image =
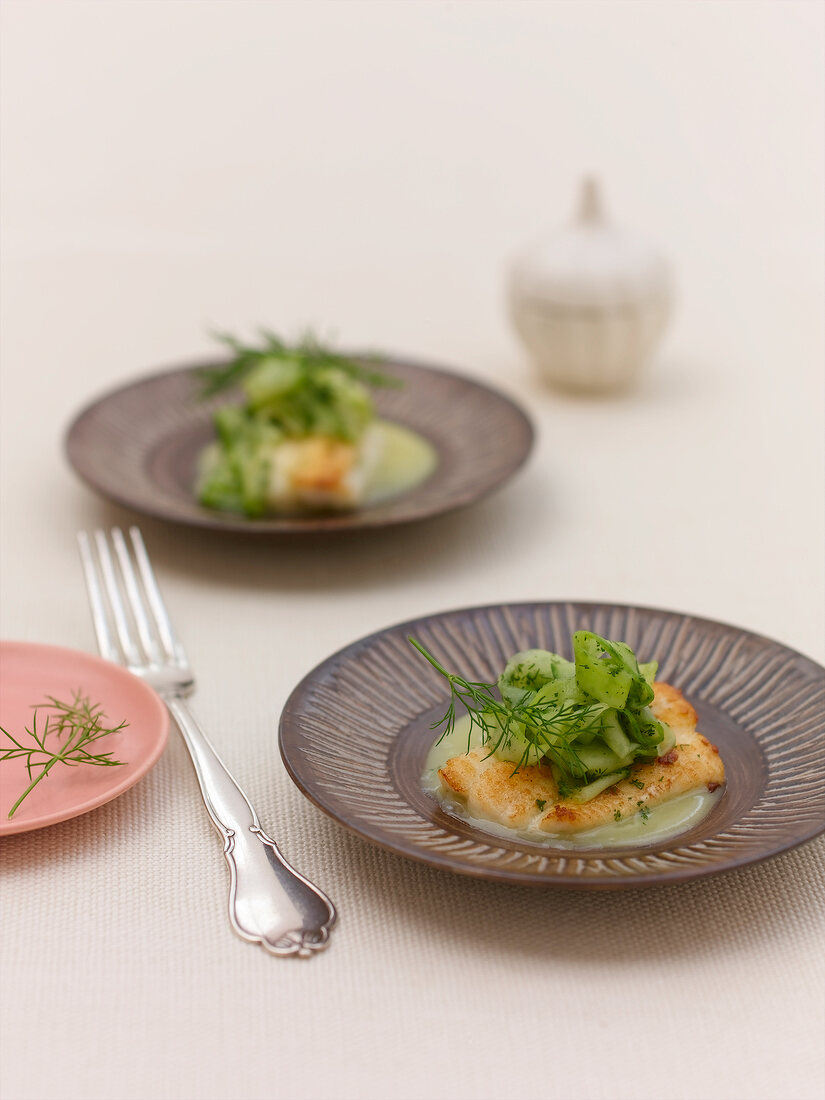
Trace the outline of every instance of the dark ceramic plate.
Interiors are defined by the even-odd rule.
[[[290,775],[304,793],[334,819],[368,841],[434,867],[513,884],[608,889],[680,882],[750,864],[792,848],[825,830],[825,670],[807,658],[769,639],[717,622],[659,610],[587,603],[529,603],[458,610],[407,622],[355,642],[321,664],[298,685],[287,702],[280,723],[281,754]],[[493,680],[512,652],[538,646],[570,655],[570,634],[581,627],[629,642],[644,660],[659,659],[659,678],[680,688],[698,711],[700,730],[719,747],[727,772],[726,789],[705,820],[676,838],[645,847],[571,851],[493,837],[448,814],[421,788],[420,779],[432,740],[431,724],[443,715],[448,700],[443,681],[406,642],[411,633],[451,669],[470,679]]]
[[[117,503],[157,518],[200,527],[256,534],[286,534],[345,531],[389,526],[435,516],[473,503],[502,485],[526,460],[533,442],[533,430],[525,414],[503,395],[479,383],[447,371],[392,360],[381,367],[402,381],[402,387],[376,390],[374,394],[379,415],[416,431],[435,446],[438,462],[428,480],[390,500],[346,514],[251,519],[201,508],[193,494],[197,457],[214,435],[212,417],[216,406],[240,398],[237,393],[225,393],[208,400],[199,400],[198,367],[217,365],[213,361],[152,375],[105,395],[78,415],[67,432],[66,449],[71,466],[90,487]]]

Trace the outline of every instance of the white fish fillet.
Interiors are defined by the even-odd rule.
[[[524,766],[513,775],[513,764],[488,755],[489,749],[480,747],[450,759],[438,772],[444,788],[464,801],[470,814],[518,830],[535,828],[554,833],[572,833],[616,821],[690,791],[704,787],[714,790],[725,781],[724,766],[716,748],[697,729],[697,713],[677,689],[667,684],[654,684],[655,696],[651,709],[658,718],[668,724],[676,736],[676,748],[658,761],[634,765],[628,777],[604,791],[589,802],[581,804],[559,798],[557,785],[550,768],[545,765]]]

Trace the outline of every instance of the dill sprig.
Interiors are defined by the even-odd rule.
[[[30,782],[11,808],[7,816],[11,818],[25,798],[49,773],[56,764],[61,763],[70,766],[85,764],[97,766],[123,766],[125,762],[112,759],[112,752],[92,753],[88,747],[100,739],[123,730],[128,724],[124,721],[115,726],[107,725],[102,707],[79,690],[74,692],[72,702],[64,702],[49,694],[43,703],[35,705],[31,727],[25,728],[25,734],[35,745],[26,744],[1,726],[0,731],[12,743],[12,747],[0,750],[0,761],[24,758]],[[56,737],[58,742],[55,751],[45,745],[47,737]],[[47,712],[41,729],[38,724],[43,711]]]
[[[474,726],[480,730],[483,741],[491,756],[501,744],[509,744],[512,738],[527,743],[522,755],[515,764],[514,773],[530,761],[531,755],[547,757],[561,772],[575,782],[585,775],[586,769],[579,757],[573,743],[576,738],[599,727],[603,708],[599,705],[561,704],[549,699],[536,699],[536,692],[526,691],[519,701],[511,701],[499,695],[495,684],[483,681],[470,681],[447,671],[420,643],[410,636],[407,641],[447,680],[451,694],[447,710],[442,718],[431,725],[432,730],[444,726],[439,742],[453,732],[457,720],[456,703],[466,707],[470,722],[468,745]]]
[[[214,367],[205,367],[200,372],[205,384],[203,396],[207,397],[240,383],[247,374],[263,360],[282,360],[299,366],[307,375],[324,368],[333,368],[345,374],[350,378],[372,387],[395,387],[400,384],[398,380],[380,371],[369,368],[349,356],[334,351],[320,342],[311,331],[306,332],[296,343],[289,344],[267,328],[259,328],[258,333],[261,342],[259,346],[252,346],[227,333],[215,332],[211,334],[233,354],[229,363]],[[368,361],[376,356],[362,356]]]

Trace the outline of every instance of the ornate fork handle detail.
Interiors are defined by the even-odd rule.
[[[243,938],[260,944],[272,954],[308,957],[326,946],[336,915],[334,907],[326,895],[291,867],[281,854],[273,840],[263,831],[253,808],[212,747],[183,698],[164,692],[164,699],[180,730],[192,758],[204,803],[215,826],[224,839],[224,852],[230,871],[229,917],[234,930]]]

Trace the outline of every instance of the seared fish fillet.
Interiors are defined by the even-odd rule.
[[[285,440],[274,447],[271,455],[268,499],[271,506],[277,508],[301,506],[351,508],[363,501],[368,481],[380,457],[381,440],[373,428],[368,428],[359,442],[355,444],[322,436],[313,436],[296,440]]]
[[[654,686],[655,696],[651,708],[656,717],[670,726],[676,737],[676,748],[655,762],[633,765],[628,777],[604,791],[589,802],[581,804],[558,798],[558,789],[550,768],[545,765],[524,766],[513,775],[513,764],[488,755],[488,749],[482,746],[450,759],[439,772],[443,787],[463,799],[471,815],[487,819],[514,829],[538,828],[551,833],[571,833],[610,823],[689,791],[703,787],[714,790],[724,782],[724,767],[716,748],[698,732],[696,712],[677,689],[667,684],[657,682]]]

